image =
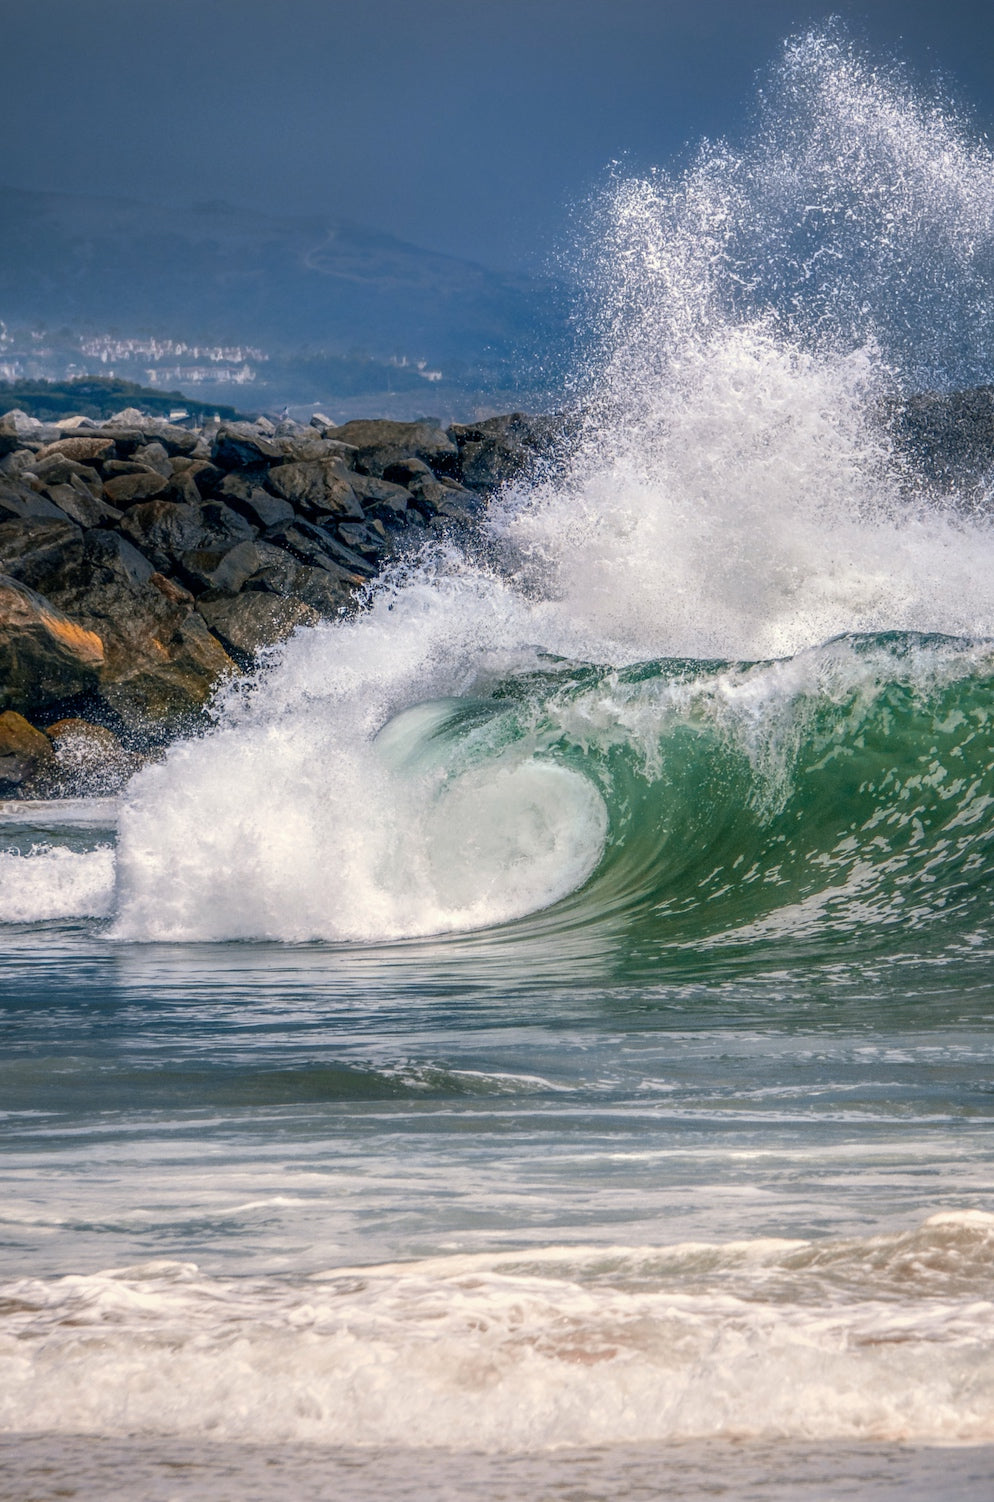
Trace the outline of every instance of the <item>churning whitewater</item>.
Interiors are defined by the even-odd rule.
[[[800,797],[833,736],[857,787],[871,775],[859,737],[894,734],[892,798],[909,802],[908,781],[933,777],[921,817],[946,827],[961,754],[986,788],[983,743],[994,614],[994,531],[975,494],[937,493],[893,442],[887,416],[902,390],[975,376],[989,323],[985,276],[993,263],[994,163],[959,124],[854,57],[838,37],[814,35],[792,45],[750,148],[706,147],[683,176],[617,181],[597,206],[598,235],[586,258],[593,326],[580,438],[543,483],[506,491],[473,549],[436,550],[395,572],[358,619],[301,632],[254,680],[221,698],[216,729],[135,780],[121,812],[114,897],[102,854],[74,879],[51,851],[41,854],[70,914],[112,911],[120,939],[385,939],[497,926],[558,903],[638,834],[618,817],[634,795],[661,833],[687,819],[679,804],[698,771],[734,786],[761,824]],[[724,878],[760,857],[772,837],[751,826],[741,849],[714,850]],[[937,772],[926,768],[937,720],[948,726]],[[830,846],[817,854],[834,891],[841,870]],[[966,824],[976,811],[973,775],[961,779]],[[862,836],[839,825],[835,842]]]
[[[23,990],[24,1051],[0,1062],[4,1098],[30,1139],[0,1185],[0,1242],[18,1258],[0,1295],[0,1428],[505,1452],[699,1438],[994,1443],[990,1203],[990,960],[994,926],[994,527],[986,478],[939,476],[894,435],[905,396],[989,380],[994,254],[994,156],[952,112],[916,98],[898,72],[868,65],[832,30],[789,43],[748,146],[705,145],[682,174],[614,179],[592,208],[595,228],[578,264],[588,295],[588,359],[574,393],[580,428],[538,478],[502,491],[473,539],[454,537],[396,565],[355,618],[303,630],[217,700],[214,726],[135,777],[119,806],[24,814],[0,855],[5,968]]]

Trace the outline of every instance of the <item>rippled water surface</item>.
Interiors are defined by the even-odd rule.
[[[218,702],[213,726],[137,776],[120,801],[0,808],[0,1497],[473,1497],[986,1498],[994,1434],[994,904],[994,546],[987,481],[940,476],[895,442],[888,416],[901,392],[982,376],[994,231],[994,165],[987,145],[830,33],[790,43],[749,148],[705,147],[684,176],[616,182],[605,195],[587,267],[595,292],[586,416],[575,444],[533,482],[501,493],[479,538],[450,539],[387,577],[358,618],[305,630]]]

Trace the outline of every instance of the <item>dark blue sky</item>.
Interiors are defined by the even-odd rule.
[[[902,57],[929,88],[937,69],[975,112],[979,128],[994,130],[994,4],[989,0],[872,0],[815,4],[795,0],[149,0],[7,0],[3,28],[5,64],[0,109],[6,146],[0,179],[12,185],[180,202],[211,196],[277,213],[318,211],[384,228],[423,245],[506,267],[546,253],[563,234],[568,205],[583,199],[612,159],[625,158],[635,169],[671,162],[702,135],[735,137],[746,129],[758,72],[775,60],[783,38],[836,13],[875,57]]]

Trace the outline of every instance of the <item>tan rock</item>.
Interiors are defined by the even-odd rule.
[[[20,714],[10,710],[0,713],[0,787],[7,791],[24,789],[54,766],[55,754],[51,743],[43,733],[35,728]]]
[[[104,645],[100,636],[56,609],[41,595],[5,575],[0,575],[0,708],[34,711],[63,698],[95,688],[104,660]]]
[[[113,452],[115,446],[113,440],[103,437],[81,435],[62,438],[41,448],[36,457],[40,461],[52,455],[60,455],[80,463],[91,464],[108,456]]]

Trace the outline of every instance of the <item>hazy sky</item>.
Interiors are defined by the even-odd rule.
[[[670,162],[701,135],[734,137],[745,129],[758,72],[775,59],[782,39],[835,12],[876,56],[902,56],[926,82],[937,69],[948,77],[985,129],[994,130],[994,0],[836,0],[835,5],[792,0],[2,0],[5,69],[0,108],[5,149],[0,181],[12,185],[180,202],[211,196],[270,212],[320,212],[381,227],[423,245],[505,267],[547,252],[561,234],[567,207],[589,192],[612,159],[625,158],[636,168]]]

